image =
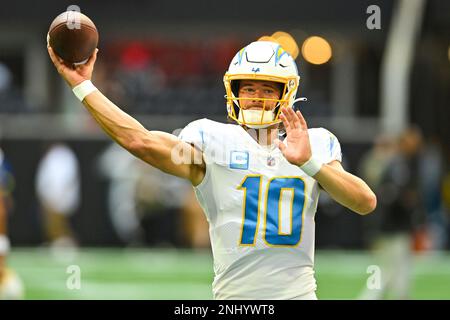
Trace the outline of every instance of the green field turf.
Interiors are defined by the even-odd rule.
[[[211,284],[213,278],[212,267],[212,259],[209,251],[152,250],[92,249],[82,249],[74,256],[57,256],[47,249],[17,249],[13,250],[9,259],[9,265],[19,273],[26,287],[26,299],[188,299],[212,299]],[[316,256],[316,276],[318,284],[317,294],[320,299],[355,299],[365,285],[367,276],[366,267],[374,263],[368,253],[335,251],[317,251]],[[415,257],[411,299],[450,299],[450,254],[424,255]],[[78,265],[81,271],[81,290],[69,290],[66,285],[67,279],[71,276],[66,272],[69,265]]]

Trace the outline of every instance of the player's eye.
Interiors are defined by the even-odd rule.
[[[242,89],[244,92],[251,93],[255,92],[255,89],[251,87],[245,87]]]

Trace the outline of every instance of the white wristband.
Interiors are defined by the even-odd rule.
[[[311,177],[317,174],[321,168],[323,164],[322,162],[312,157],[310,159],[301,166],[300,165],[300,169],[304,171],[307,175],[311,176]]]
[[[90,80],[86,80],[81,83],[73,88],[72,90],[76,97],[81,101],[83,101],[86,96],[94,91],[98,90],[93,84]]]
[[[5,255],[9,253],[10,249],[10,242],[7,236],[3,235],[0,235],[0,255]]]

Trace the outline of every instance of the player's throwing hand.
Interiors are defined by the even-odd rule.
[[[287,140],[287,145],[277,139],[275,142],[287,160],[292,164],[300,166],[307,162],[312,156],[307,125],[305,120],[300,111],[295,111],[291,108],[283,108],[280,117],[285,127],[287,135],[286,142]]]
[[[85,64],[79,65],[73,68],[66,65],[62,59],[55,55],[53,49],[49,46],[47,46],[48,52],[52,61],[54,64],[58,72],[72,88],[76,86],[82,82],[86,80],[91,80],[92,75],[94,66],[97,56],[98,49],[97,48]]]

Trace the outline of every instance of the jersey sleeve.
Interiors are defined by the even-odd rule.
[[[190,123],[181,131],[179,135],[179,139],[190,144],[193,144],[197,148],[203,152],[205,151],[206,145],[206,141],[205,126],[204,119],[200,119],[202,120],[197,120]]]
[[[329,163],[335,160],[342,162],[342,155],[341,146],[336,136],[332,133],[326,129],[322,128],[309,129],[310,140],[313,156],[319,159],[325,163]]]
[[[226,149],[224,146],[229,139],[229,135],[227,135],[227,129],[224,124],[204,118],[204,119],[197,120],[190,123],[182,130],[178,136],[180,140],[193,145],[203,153],[203,157],[206,163],[215,163],[223,165],[226,161]]]

